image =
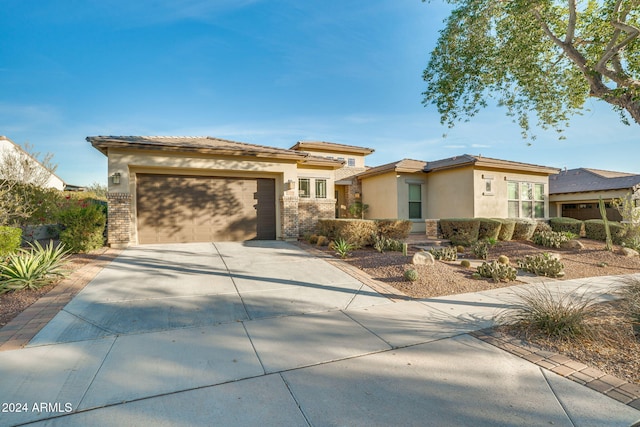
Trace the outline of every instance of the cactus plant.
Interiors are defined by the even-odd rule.
[[[413,269],[409,269],[404,272],[404,278],[409,281],[413,282],[417,280],[418,280],[419,276],[417,271]]]
[[[496,282],[507,282],[516,279],[517,275],[516,269],[506,264],[502,264],[496,261],[492,261],[491,263],[483,262],[483,264],[477,268],[477,272],[480,276],[488,278],[492,278]]]
[[[518,268],[535,274],[539,276],[552,277],[564,276],[563,268],[564,270],[564,265],[556,258],[550,254],[545,252],[546,253],[525,256],[525,259],[517,261]]]
[[[465,259],[461,261],[460,265],[465,268],[469,268],[471,264],[470,261]]]
[[[457,260],[457,251],[456,247],[452,246],[451,247],[447,247],[439,249],[430,249],[429,252],[433,256],[435,260],[453,261]]]
[[[505,255],[500,255],[497,260],[498,262],[502,264],[507,264],[507,266],[510,262],[509,258]]]

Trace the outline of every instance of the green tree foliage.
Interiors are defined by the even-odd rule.
[[[456,122],[473,117],[493,99],[519,124],[525,137],[530,136],[530,114],[535,111],[540,127],[560,131],[568,124],[570,116],[580,112],[589,96],[608,102],[621,115],[622,121],[629,124],[628,116],[640,125],[640,0],[444,0],[454,7],[439,38],[423,76],[427,84],[423,104],[436,104],[443,124],[453,127]]]

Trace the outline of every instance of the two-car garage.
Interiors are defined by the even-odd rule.
[[[230,241],[276,239],[275,179],[148,174],[137,174],[136,181],[137,230],[139,243],[203,242],[208,241]]]

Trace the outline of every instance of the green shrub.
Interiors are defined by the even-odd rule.
[[[471,251],[477,259],[487,259],[490,244],[488,240],[479,240],[472,244],[471,249]]]
[[[553,231],[550,225],[543,221],[537,221],[536,227],[534,231],[534,235],[536,233],[545,232],[549,232]]]
[[[60,233],[60,239],[69,250],[73,253],[87,252],[102,247],[104,243],[103,235],[106,219],[102,207],[92,204],[82,205],[71,206],[59,214],[59,221],[63,229]]]
[[[503,264],[496,261],[492,261],[491,263],[483,262],[481,266],[477,267],[477,273],[482,277],[488,278],[492,278],[496,282],[506,282],[511,281],[516,279],[517,275],[516,269],[507,264]]]
[[[486,218],[479,218],[480,223],[479,227],[478,240],[487,239],[492,239],[496,240],[499,238],[500,230],[502,226],[502,221],[498,220]]]
[[[20,248],[22,234],[22,230],[19,228],[10,227],[6,226],[0,226],[0,257],[3,257],[15,252]]]
[[[512,240],[530,240],[532,236],[535,231],[537,224],[536,220],[525,218],[515,219],[515,224],[514,231],[512,236]]]
[[[589,239],[605,241],[606,239],[606,232],[603,219],[591,219],[584,221],[585,237]],[[625,229],[619,222],[609,221],[610,230],[613,243],[618,244],[622,243],[624,236]]]
[[[437,249],[433,248],[428,251],[433,256],[435,260],[452,261],[457,260],[457,251],[455,247],[451,246],[452,247],[448,247]]]
[[[461,261],[460,265],[465,268],[469,268],[471,265],[470,261],[465,259]]]
[[[549,337],[568,339],[591,335],[596,331],[588,327],[587,319],[596,317],[601,313],[593,298],[586,297],[586,293],[566,292],[554,293],[545,286],[535,286],[516,292],[517,298],[512,307],[500,316],[499,323],[512,324],[529,333],[541,333]]]
[[[553,231],[558,232],[570,232],[580,237],[582,231],[583,225],[583,221],[577,219],[566,217],[554,217],[549,219],[549,223]]]
[[[537,232],[533,234],[532,241],[537,245],[555,248],[560,248],[562,244],[568,242],[576,237],[573,233],[569,232],[561,232],[547,231],[545,232]]]
[[[399,240],[403,240],[407,238],[412,230],[413,222],[409,220],[391,219],[376,219],[374,221],[377,229],[376,233],[389,239]]]
[[[468,246],[478,240],[480,221],[479,219],[471,218],[449,218],[449,219],[440,219],[440,225],[444,239],[450,240],[453,245],[459,245]]]
[[[376,223],[372,220],[350,219],[318,219],[317,230],[318,234],[326,236],[331,240],[343,239],[354,245],[356,248],[373,245],[372,235],[376,234],[377,230]]]
[[[508,241],[512,240],[513,235],[515,227],[515,219],[500,219],[501,223],[501,227],[499,232],[498,239],[502,241]]]
[[[564,265],[557,259],[553,257],[548,253],[541,253],[543,254],[529,255],[525,256],[525,259],[517,261],[518,268],[534,274],[538,276],[555,277],[563,276]]]
[[[409,269],[404,272],[404,278],[409,281],[413,282],[417,280],[418,280],[419,276],[417,271],[413,269]]]
[[[62,277],[66,274],[65,267],[67,252],[62,244],[54,248],[52,241],[45,249],[36,241],[30,250],[22,250],[8,255],[7,261],[0,271],[0,293],[24,289],[37,289],[48,284],[53,282],[57,278]]]

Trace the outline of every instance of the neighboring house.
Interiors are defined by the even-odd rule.
[[[449,217],[548,217],[548,176],[559,170],[547,167],[467,155],[431,162],[407,159],[372,168],[365,167],[364,159],[373,149],[318,141],[300,141],[288,150],[207,137],[95,136],[86,140],[108,157],[109,244],[113,246],[152,243],[263,239],[293,239],[312,230],[319,218],[347,217],[349,205],[360,201],[369,206],[365,218],[401,218],[414,220],[414,231],[425,232],[425,220]]]
[[[10,156],[21,161],[21,170],[12,171],[17,180],[31,182],[35,176],[38,182],[44,180],[43,187],[48,188],[52,188],[63,191],[65,187],[64,181],[56,175],[45,168],[40,162],[25,151],[18,145],[5,136],[0,136],[0,162],[3,161],[4,156]],[[6,178],[5,171],[0,171],[0,178]],[[45,178],[43,180],[39,177]]]
[[[549,177],[551,210],[552,216],[570,217],[582,220],[601,218],[598,204],[600,196],[605,202],[608,219],[618,221],[622,219],[618,211],[610,205],[612,199],[623,197],[628,194],[634,195],[637,205],[640,205],[640,174],[636,174],[585,168],[576,168],[578,169],[565,170]]]
[[[460,156],[429,162],[407,159],[372,168],[358,175],[362,185],[363,203],[369,205],[366,218],[400,218],[414,221],[413,232],[425,232],[425,220],[458,217],[480,217],[515,218],[526,217],[540,219],[549,218],[549,175],[559,171],[555,168],[464,154]]]

